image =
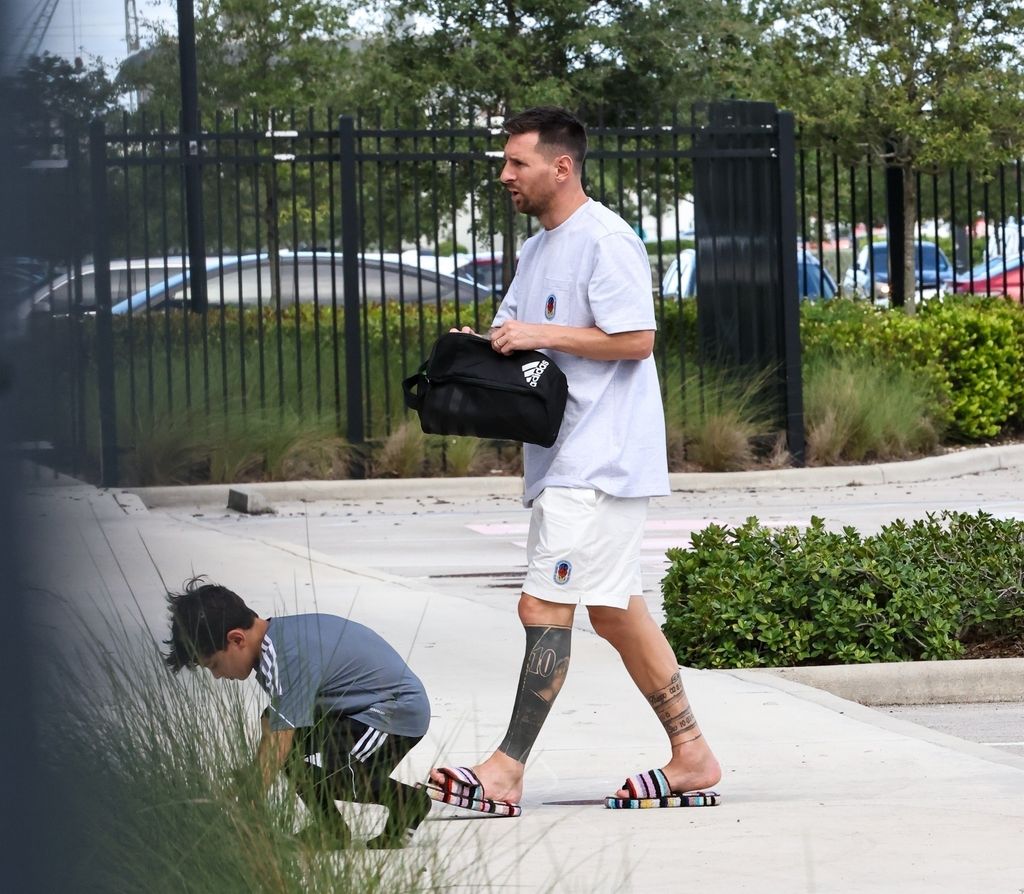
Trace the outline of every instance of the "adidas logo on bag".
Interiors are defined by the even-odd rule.
[[[542,361],[534,361],[523,364],[522,369],[527,384],[531,387],[536,387],[537,383],[542,375],[549,365],[549,361],[544,360]]]

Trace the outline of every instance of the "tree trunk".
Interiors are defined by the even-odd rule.
[[[909,316],[916,313],[917,276],[915,270],[917,257],[915,237],[916,218],[917,186],[915,173],[911,167],[905,166],[903,170],[903,197],[904,213],[902,238],[904,247],[903,272],[905,301],[904,310]]]

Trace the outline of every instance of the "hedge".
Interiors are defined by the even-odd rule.
[[[663,628],[681,664],[703,668],[811,665],[956,658],[964,653],[964,643],[999,636],[1024,636],[1024,521],[996,519],[990,515],[947,512],[915,522],[895,521],[873,536],[863,536],[850,526],[838,532],[827,531],[821,518],[813,518],[808,530],[765,528],[753,517],[735,530],[713,524],[692,536],[692,549],[669,549],[670,568],[662,583],[666,618]]]
[[[938,417],[954,440],[975,441],[991,438],[1024,422],[1024,308],[1001,298],[948,298],[940,302],[927,302],[913,316],[890,310],[878,310],[866,303],[840,300],[806,308],[801,318],[801,337],[805,354],[824,353],[838,356],[861,352],[926,377],[936,392]]]

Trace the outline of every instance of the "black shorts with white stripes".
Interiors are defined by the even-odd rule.
[[[320,772],[315,774],[320,785],[326,785],[336,800],[377,801],[383,783],[406,755],[423,738],[401,736],[380,731],[348,716],[328,712],[319,715],[314,726],[297,729],[293,747],[300,758],[309,765],[319,764]]]

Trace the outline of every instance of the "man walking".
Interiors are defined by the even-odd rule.
[[[430,773],[433,797],[461,807],[518,816],[525,763],[569,669],[573,617],[577,604],[585,604],[595,631],[616,649],[631,677],[663,723],[672,751],[666,766],[630,777],[607,803],[611,807],[714,805],[718,795],[702,791],[718,783],[722,772],[691,711],[673,651],[642,599],[640,554],[648,497],[669,494],[662,401],[652,352],[656,328],[649,261],[643,245],[623,219],[585,194],[581,179],[587,144],[585,127],[563,108],[534,108],[509,118],[501,179],[518,211],[536,217],[543,229],[524,243],[515,278],[490,327],[492,347],[503,354],[535,348],[550,353],[568,377],[569,399],[558,440],[550,449],[524,444],[525,504],[532,507],[528,547],[528,570],[518,609],[526,634],[526,650],[509,728],[497,751],[474,768],[437,768]]]

